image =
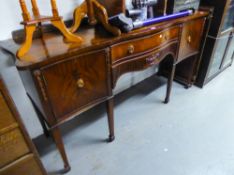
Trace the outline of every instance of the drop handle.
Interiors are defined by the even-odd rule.
[[[85,84],[84,80],[81,78],[77,80],[77,84],[78,88],[84,88]]]
[[[135,50],[135,47],[133,45],[129,45],[128,48],[128,52],[129,54],[133,54]]]
[[[158,54],[155,54],[150,57],[146,58],[146,63],[149,64],[154,64],[155,60],[159,58],[160,54],[161,53],[156,53]]]

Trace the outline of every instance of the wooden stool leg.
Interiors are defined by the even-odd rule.
[[[107,141],[111,142],[114,141],[115,137],[114,130],[114,114],[113,110],[114,106],[114,102],[113,98],[111,99],[109,99],[106,103],[108,117],[109,133],[109,140]]]
[[[65,150],[64,145],[61,134],[60,129],[57,127],[56,127],[52,129],[52,134],[56,145],[60,153],[64,163],[64,170],[63,170],[59,173],[65,173],[69,172],[71,168],[70,167],[67,157]]]
[[[29,50],[31,48],[33,37],[33,33],[34,33],[36,29],[36,25],[27,25],[29,26],[25,26],[25,34],[26,36],[25,41],[20,48],[17,53],[17,56],[18,58],[23,60],[22,58],[21,57],[25,55]],[[25,61],[31,61],[29,60],[24,60]]]
[[[105,29],[111,33],[116,36],[120,36],[121,34],[121,33],[120,29],[109,24],[107,12],[105,8],[99,3],[97,2],[99,1],[93,1],[93,7],[96,18],[101,22]]]
[[[61,20],[53,20],[51,21],[54,26],[62,32],[64,36],[66,41],[69,42],[81,43],[83,40],[82,38],[71,33],[66,27],[63,21]]]
[[[85,16],[86,15],[88,10],[87,9],[87,3],[85,2],[83,2],[80,6],[76,8],[73,15],[74,17],[74,19],[72,27],[70,29],[71,32],[73,33],[77,31],[81,23],[81,21]]]
[[[91,25],[95,25],[97,22],[95,15],[93,6],[93,2],[97,0],[86,0],[87,6],[87,12],[89,20],[89,24]]]
[[[167,90],[166,97],[164,103],[167,104],[169,102],[170,98],[171,91],[172,87],[172,85],[174,78],[176,65],[177,64],[173,63],[170,75],[170,77],[168,77]]]

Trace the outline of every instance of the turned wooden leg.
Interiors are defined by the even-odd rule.
[[[33,33],[34,33],[36,29],[36,25],[27,25],[29,26],[25,26],[25,35],[26,37],[24,42],[17,52],[17,57],[22,60],[26,61],[30,61],[28,60],[26,60],[20,57],[24,56],[27,53],[31,47],[33,38]]]
[[[93,7],[95,12],[97,13],[96,18],[99,19],[97,20],[101,22],[105,29],[111,33],[116,36],[120,36],[121,35],[121,31],[120,29],[109,24],[109,19],[105,8],[97,1],[93,1]]]
[[[66,43],[67,42],[80,43],[84,40],[82,38],[70,32],[66,27],[63,21],[61,20],[52,20],[51,22],[53,25],[54,26],[58,29],[60,30],[60,32],[64,35]]]
[[[113,98],[111,99],[109,99],[106,103],[108,117],[109,133],[109,137],[108,141],[111,142],[115,139],[114,128],[114,114],[113,110],[114,106],[114,102]]]
[[[95,15],[93,4],[95,0],[86,0],[87,8],[87,12],[89,20],[89,24],[91,25],[95,25],[97,22]]]
[[[167,90],[166,97],[164,103],[167,104],[169,102],[170,98],[171,91],[172,87],[172,85],[174,78],[176,65],[174,62],[171,70],[170,77],[168,77]]]
[[[85,16],[86,15],[88,10],[87,9],[87,3],[85,2],[83,2],[80,6],[75,9],[73,16],[74,19],[72,27],[70,28],[70,32],[74,33],[75,32],[77,31],[80,26],[82,20]]]
[[[56,145],[59,151],[64,163],[64,170],[63,170],[59,173],[65,173],[69,172],[71,168],[70,167],[67,157],[65,150],[64,145],[61,134],[60,129],[57,127],[56,127],[52,129],[52,134]]]

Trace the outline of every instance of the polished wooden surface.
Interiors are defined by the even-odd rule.
[[[93,6],[94,10],[93,10],[96,17],[98,21],[102,24],[106,31],[110,32],[112,35],[116,36],[120,36],[121,34],[121,30],[118,28],[114,26],[109,23],[109,17],[107,12],[104,6],[103,7],[100,3],[99,4],[97,0],[93,0]]]
[[[34,146],[27,133],[22,123],[18,113],[12,100],[0,76],[0,173],[1,175],[32,174],[45,175],[46,173],[40,161],[37,153]],[[28,160],[27,157],[30,157],[30,160],[25,162],[24,160]]]
[[[78,111],[82,108],[101,99],[108,97],[111,94],[108,94],[108,84],[109,80],[108,73],[108,64],[107,60],[106,51],[104,50],[84,55],[65,60],[56,64],[46,67],[41,70],[44,81],[46,85],[46,89],[51,105],[54,114],[57,120],[62,120],[65,116],[69,115]]]
[[[120,29],[109,24],[109,20],[108,22],[109,17],[107,12],[104,6],[100,4],[97,0],[86,0],[74,10],[74,15],[73,13],[74,18],[72,27],[70,29],[71,32],[76,32],[80,26],[82,19],[87,15],[89,19],[88,20],[90,25],[94,25],[98,22],[100,22],[104,27],[107,31],[116,36],[122,35]]]
[[[179,49],[178,61],[180,61],[188,57],[198,53],[200,48],[201,39],[202,39],[205,22],[205,20],[203,19],[199,19],[184,23],[183,27],[182,31],[183,30],[181,38],[180,51]]]
[[[127,59],[126,57],[132,56],[136,56],[148,51],[150,51],[153,49],[164,46],[165,45],[169,42],[174,39],[178,39],[179,35],[179,27],[177,26],[165,30],[156,34],[147,36],[146,37],[142,37],[138,39],[129,40],[124,42],[121,42],[115,45],[111,46],[111,53],[112,63],[115,63],[121,61],[121,59]]]
[[[112,0],[110,4],[110,0],[97,0],[104,6],[105,6],[106,9],[109,16],[113,16],[118,14],[121,13],[125,13],[125,0]]]
[[[203,23],[207,17],[208,13],[204,11],[200,11],[190,16],[168,21],[141,28],[121,35],[116,37],[110,34],[103,28],[99,26],[93,27],[84,26],[79,29],[77,34],[85,40],[81,45],[74,43],[65,43],[60,35],[53,33],[44,34],[41,39],[34,39],[30,51],[23,57],[31,62],[19,60],[16,61],[17,68],[21,71],[22,78],[28,93],[34,105],[40,113],[42,124],[50,130],[64,162],[65,170],[69,170],[70,166],[65,151],[59,127],[63,123],[75,117],[81,113],[105,101],[108,115],[109,135],[109,142],[114,140],[113,96],[112,92],[119,77],[128,72],[144,70],[165,60],[169,60],[167,77],[168,79],[165,103],[169,102],[176,66],[180,62],[179,58],[184,59],[188,56],[199,53],[199,37],[194,38],[194,34],[202,35]],[[19,47],[11,41],[6,43],[2,46],[13,52]]]
[[[79,54],[98,49],[105,48],[123,41],[127,41],[131,39],[135,39],[138,38],[159,32],[173,26],[185,23],[185,22],[190,21],[194,19],[203,18],[207,16],[209,12],[200,11],[190,16],[169,21],[160,23],[134,30],[127,34],[123,33],[121,36],[115,37],[106,32],[105,29],[97,27],[96,28],[90,27],[83,27],[76,33],[83,38],[84,38],[84,42],[80,45],[75,43],[67,43],[63,41],[63,37],[55,33],[45,33],[42,38],[37,39],[33,40],[32,46],[28,53],[23,56],[23,59],[27,60],[31,60],[30,62],[17,60],[16,64],[19,69],[23,69],[40,67],[45,65],[50,64],[63,59],[64,57],[71,56]],[[2,47],[12,51],[15,54],[19,46],[19,45],[12,40],[8,40],[10,41],[2,43]]]
[[[112,68],[113,71],[112,76],[113,76],[112,83],[112,87],[114,88],[119,77],[126,73],[130,72],[143,70],[155,65],[159,64],[162,60],[166,58],[166,56],[170,55],[175,59],[176,59],[178,43],[178,41],[172,41],[172,42],[165,45],[159,49],[156,49],[148,53],[144,53],[143,55],[126,59],[119,63],[113,65]]]

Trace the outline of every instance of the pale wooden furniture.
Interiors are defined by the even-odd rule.
[[[70,42],[80,43],[82,42],[82,38],[71,33],[66,27],[63,21],[62,22],[62,17],[59,16],[59,14],[56,3],[56,0],[50,0],[51,2],[52,12],[52,16],[42,16],[39,11],[39,9],[37,5],[36,0],[31,0],[33,15],[34,16],[31,16],[27,8],[27,6],[25,0],[19,0],[22,11],[23,20],[22,24],[24,25],[25,31],[25,41],[20,48],[17,53],[17,57],[25,61],[31,61],[23,58],[23,56],[30,50],[32,43],[33,37],[34,31],[35,33],[36,28],[41,26],[42,22],[51,22],[53,26],[57,28],[64,36],[65,37],[65,41]]]
[[[11,98],[0,76],[0,175],[45,175],[47,174],[40,160],[37,152],[24,127],[19,115]]]

